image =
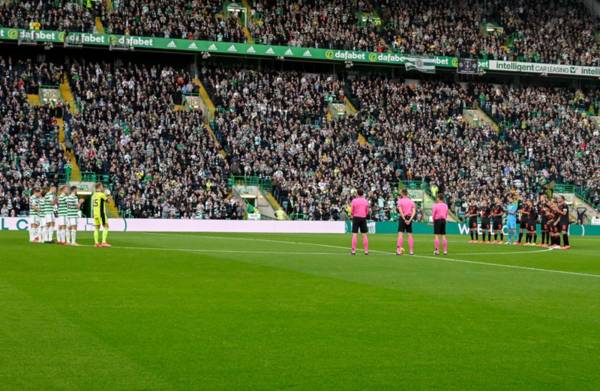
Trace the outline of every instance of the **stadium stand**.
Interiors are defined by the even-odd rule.
[[[33,0],[24,0],[22,1],[12,1],[0,3],[0,26],[13,27],[35,30],[51,30],[85,32],[93,32],[95,24],[94,19],[96,15],[100,15],[103,10],[101,1],[93,1],[79,2],[64,0],[39,1]]]
[[[581,65],[600,65],[599,20],[578,0],[555,0],[533,3],[523,0],[507,3],[500,0],[471,1],[457,0],[407,0],[400,7],[396,0],[367,1],[347,0],[326,1],[322,0],[255,0],[251,5],[251,14],[246,23],[251,35],[250,40],[259,43],[403,53],[423,55],[440,55]],[[93,32],[97,15],[108,33],[221,41],[246,42],[249,38],[243,34],[245,26],[240,15],[226,11],[227,3],[220,0],[197,1],[179,0],[156,0],[149,2],[119,1],[112,2],[88,1],[81,4],[71,1],[34,1],[28,0],[0,5],[0,25],[11,27]]]
[[[140,2],[128,1],[120,2],[107,12],[105,22],[109,32],[116,34],[163,37],[220,41],[244,42],[245,40],[238,17],[223,14],[223,2],[219,0],[204,0],[200,1],[178,0],[157,0],[149,2]]]
[[[46,186],[50,183],[58,181],[58,174],[64,171],[65,162],[57,139],[56,117],[63,117],[63,108],[55,105],[33,106],[28,101],[27,94],[38,94],[39,87],[43,84],[58,84],[62,73],[61,67],[48,63],[37,63],[33,61],[20,61],[7,56],[0,56],[0,137],[1,141],[0,148],[0,216],[16,216],[29,210],[28,196],[34,186]]]
[[[110,175],[118,207],[125,216],[167,218],[228,218],[235,219],[243,217],[238,204],[233,200],[228,200],[226,181],[228,172],[227,163],[218,152],[218,148],[205,131],[201,111],[174,111],[174,103],[181,103],[182,94],[193,91],[194,87],[189,74],[166,67],[125,64],[118,66],[107,63],[82,62],[71,66],[70,79],[81,114],[72,119],[72,137],[81,170]]]

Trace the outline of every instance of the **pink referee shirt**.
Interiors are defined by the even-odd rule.
[[[369,204],[365,197],[358,197],[354,199],[353,199],[351,203],[351,213],[353,217],[367,217],[369,209]]]
[[[402,210],[403,215],[408,218],[412,215],[412,213],[415,208],[415,204],[410,198],[406,197],[402,197],[397,201],[397,205],[398,209]]]
[[[446,220],[448,215],[448,207],[445,203],[441,202],[439,203],[435,203],[432,209],[432,217],[434,221],[437,220]]]

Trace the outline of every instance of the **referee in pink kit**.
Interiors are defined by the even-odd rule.
[[[369,204],[367,200],[363,195],[364,195],[363,189],[358,189],[357,192],[358,197],[354,198],[351,203],[352,229],[352,245],[351,254],[355,256],[359,229],[362,234],[363,247],[365,255],[368,255],[368,239],[367,234],[368,230],[367,223],[367,218],[369,211]]]
[[[439,255],[440,235],[442,238],[443,250],[443,254],[447,255],[446,223],[448,212],[448,207],[445,203],[443,199],[443,194],[437,194],[437,199],[432,209],[432,214],[434,229],[434,255]]]

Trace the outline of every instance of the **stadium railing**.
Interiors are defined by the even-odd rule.
[[[272,183],[270,179],[267,179],[256,176],[231,176],[228,180],[228,185],[230,188],[237,185],[248,186],[256,186],[265,191],[271,192],[272,188]]]

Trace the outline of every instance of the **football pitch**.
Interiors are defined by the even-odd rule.
[[[416,256],[396,256],[394,235],[370,235],[370,255],[349,256],[350,235],[110,233],[111,249],[93,248],[91,234],[79,234],[80,248],[29,244],[25,233],[3,231],[0,235],[0,390],[384,390],[399,389],[480,390],[551,389],[596,390],[600,389],[600,237],[571,237],[571,251],[499,245],[468,244],[465,237],[450,236],[448,256],[433,257],[432,235],[415,235]]]

